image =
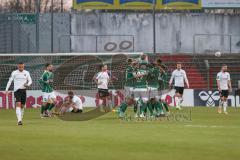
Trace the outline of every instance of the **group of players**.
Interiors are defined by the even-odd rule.
[[[135,118],[136,117],[144,118],[147,114],[148,110],[150,117],[157,117],[167,115],[170,113],[168,105],[166,101],[166,95],[169,91],[168,86],[168,84],[171,89],[174,80],[174,88],[176,91],[175,99],[176,103],[176,108],[181,109],[182,98],[184,89],[184,81],[189,89],[188,79],[185,71],[181,69],[181,64],[179,61],[177,64],[177,69],[173,71],[171,78],[169,82],[167,80],[166,70],[166,66],[162,63],[161,59],[157,59],[154,63],[149,63],[146,55],[141,55],[140,60],[136,60],[128,59],[128,65],[126,71],[126,75],[125,92],[127,96],[125,102],[120,105],[119,112],[119,117],[123,117],[128,105],[134,105]]]
[[[149,63],[147,55],[141,55],[140,59],[135,60],[131,59],[127,60],[128,65],[126,71],[126,80],[124,88],[125,94],[125,100],[118,108],[119,117],[124,117],[126,111],[128,106],[134,106],[135,116],[143,118],[147,115],[147,111],[149,111],[151,117],[165,115],[170,113],[168,105],[165,100],[165,96],[167,95],[162,92],[168,85],[171,89],[173,84],[175,91],[175,100],[177,109],[181,109],[181,104],[183,100],[183,95],[185,84],[187,88],[189,88],[189,84],[186,73],[182,68],[182,63],[177,61],[176,68],[172,73],[170,80],[168,82],[165,70],[166,66],[158,58],[154,63]],[[68,112],[81,113],[83,110],[82,100],[71,91],[69,91],[66,99],[62,102],[57,101],[56,96],[54,93],[53,80],[54,75],[52,71],[54,67],[50,64],[46,64],[42,75],[39,80],[42,90],[42,102],[40,118],[49,117],[53,114],[52,109],[55,108],[55,114],[61,114]],[[12,72],[6,87],[6,95],[8,95],[11,83],[14,82],[14,94],[16,105],[16,113],[18,125],[22,125],[25,104],[26,102],[26,89],[33,83],[29,72],[24,69],[24,63],[18,63],[18,69]],[[217,83],[220,96],[220,100],[218,109],[218,113],[222,113],[222,107],[225,114],[227,114],[227,102],[228,96],[232,89],[230,75],[227,71],[227,66],[223,64],[221,70],[217,75]],[[115,78],[108,70],[107,65],[101,65],[101,71],[96,74],[93,78],[97,85],[99,98],[99,105],[108,106],[109,95],[108,88],[109,81]]]

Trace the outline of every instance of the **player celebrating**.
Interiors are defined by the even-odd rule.
[[[100,105],[104,105],[104,101],[105,99],[106,103],[104,107],[108,106],[108,99],[109,95],[108,88],[108,84],[110,80],[110,75],[109,77],[107,65],[104,64],[100,66],[101,70],[101,71],[96,74],[93,78],[93,79],[97,85],[99,98],[99,103]]]
[[[223,64],[221,70],[217,75],[217,84],[220,95],[219,107],[218,108],[218,113],[222,113],[222,108],[223,106],[224,113],[227,114],[228,114],[227,111],[227,101],[229,93],[230,91],[231,93],[232,89],[230,75],[227,71],[227,65]]]
[[[16,70],[11,73],[11,77],[10,77],[6,87],[6,95],[8,95],[8,91],[10,86],[13,80],[14,82],[14,94],[16,101],[16,113],[18,124],[19,125],[23,125],[22,121],[23,119],[24,112],[24,108],[26,101],[26,88],[30,86],[32,84],[32,80],[29,72],[25,70],[24,69],[25,66],[24,63],[18,63],[18,70]]]
[[[54,66],[48,63],[45,65],[45,69],[44,72],[41,77],[39,81],[42,87],[42,101],[41,112],[40,116],[41,118],[48,117],[50,116],[49,112],[50,112],[53,107],[54,109],[54,107],[56,103],[56,96],[54,92],[53,91],[53,78],[54,74],[52,73],[53,67]]]
[[[175,97],[176,107],[177,109],[181,109],[181,107],[180,106],[183,100],[184,84],[184,80],[187,86],[187,88],[189,88],[189,84],[186,73],[182,68],[181,70],[182,66],[181,62],[177,62],[177,69],[173,71],[169,82],[169,85],[170,89],[173,82],[174,79],[174,87],[176,91]]]
[[[125,72],[125,79],[126,77],[124,88],[126,96],[131,96],[131,91],[133,90],[134,84],[134,77],[133,73],[135,69],[134,69],[133,65],[133,61],[132,59],[128,59],[127,61],[128,65]]]

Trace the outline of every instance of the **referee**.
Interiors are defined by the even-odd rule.
[[[24,70],[24,63],[20,62],[22,63],[18,63],[17,68],[18,66],[18,69],[12,72],[6,87],[6,95],[8,95],[9,91],[8,93],[9,87],[10,87],[13,80],[14,84],[14,95],[16,102],[16,114],[18,122],[18,125],[23,125],[22,122],[24,112],[24,108],[26,101],[26,87],[28,87],[32,84],[32,80],[28,71]]]

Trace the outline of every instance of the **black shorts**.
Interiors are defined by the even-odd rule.
[[[74,113],[82,113],[84,111],[80,109],[75,110],[77,111],[72,110],[71,112]]]
[[[98,93],[100,98],[103,98],[109,96],[109,94],[108,89],[98,89]]]
[[[25,105],[26,103],[26,89],[18,89],[18,90],[14,92],[15,101],[17,102],[21,102],[22,105]]]
[[[227,98],[229,94],[229,91],[227,90],[221,90],[220,93],[220,97],[226,97]]]
[[[177,94],[178,93],[182,95],[184,91],[184,87],[177,87],[176,85],[175,89]]]

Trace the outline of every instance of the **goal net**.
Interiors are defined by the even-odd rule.
[[[16,64],[20,62],[25,63],[25,69],[29,71],[31,75],[33,82],[30,89],[27,93],[27,97],[28,95],[26,106],[28,107],[37,106],[41,104],[41,88],[38,82],[43,72],[44,66],[47,62],[53,64],[54,68],[54,84],[57,94],[58,98],[63,99],[66,95],[67,91],[72,90],[78,95],[80,96],[87,106],[97,106],[96,91],[97,87],[93,80],[93,76],[98,72],[101,64],[107,64],[111,74],[115,76],[118,80],[114,81],[109,84],[109,88],[114,96],[115,103],[119,103],[123,97],[122,93],[117,92],[123,89],[124,85],[125,77],[125,71],[127,64],[127,58],[138,58],[142,53],[135,52],[137,53],[66,53],[44,54],[0,54],[0,92],[0,108],[9,108],[14,107],[14,98],[13,93],[6,96],[4,92],[7,83],[12,71],[17,69]],[[11,91],[13,88],[13,84],[10,89]]]

